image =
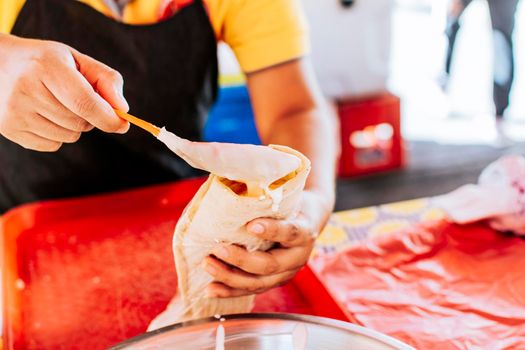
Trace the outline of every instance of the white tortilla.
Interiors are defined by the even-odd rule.
[[[150,324],[149,330],[157,329],[167,325],[188,320],[228,314],[251,312],[254,296],[247,296],[231,298],[206,298],[205,288],[212,282],[212,278],[203,268],[202,263],[217,244],[224,243],[240,245],[251,251],[259,250],[264,251],[271,247],[272,243],[253,236],[246,231],[246,224],[257,218],[266,217],[281,219],[287,218],[295,214],[310,168],[310,161],[300,153],[287,147],[271,145],[272,149],[294,155],[301,160],[299,168],[278,185],[271,186],[275,195],[262,197],[236,194],[228,185],[228,181],[212,174],[202,186],[184,211],[176,227],[173,242],[173,248],[178,278],[178,293],[166,310]],[[277,199],[280,195],[282,190],[282,198],[279,203]]]

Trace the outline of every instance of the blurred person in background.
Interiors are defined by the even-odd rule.
[[[515,25],[515,15],[519,0],[487,0],[489,8],[493,34],[494,69],[493,84],[493,97],[496,113],[496,126],[500,139],[504,140],[508,140],[505,135],[502,123],[505,111],[509,105],[509,97],[514,78],[514,57],[513,42],[512,38]],[[454,52],[457,36],[461,26],[460,20],[463,13],[472,0],[452,0],[450,5],[446,31],[449,42],[445,68],[447,77],[450,75]]]
[[[327,222],[335,201],[335,173],[338,142],[335,121],[321,94],[308,59],[308,35],[298,0],[0,0],[0,213],[24,203],[55,198],[74,197],[167,182],[197,176],[192,168],[145,132],[129,125],[117,116],[114,109],[127,110],[190,140],[199,141],[208,110],[216,98],[218,85],[217,41],[222,40],[231,46],[246,76],[259,134],[264,143],[287,145],[304,153],[312,162],[312,168],[297,216],[288,220],[256,219],[247,225],[248,233],[276,242],[276,248],[256,256],[233,245],[228,253],[214,260],[216,284],[211,285],[210,295],[223,297],[253,294],[253,285],[261,292],[286,282],[307,262],[317,235]]]

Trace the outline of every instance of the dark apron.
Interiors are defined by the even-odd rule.
[[[11,32],[17,36],[62,42],[108,65],[121,73],[125,80],[124,92],[132,113],[191,140],[199,140],[207,111],[215,99],[217,90],[217,70],[216,41],[213,29],[201,0],[196,1],[169,19],[153,25],[129,25],[118,22],[75,0],[27,0]],[[84,134],[76,144],[64,144],[57,153],[42,153],[28,150],[0,136],[0,212],[23,203],[47,199],[86,195],[171,181],[194,176],[198,174],[149,134],[133,126],[126,135],[109,134],[96,130]]]

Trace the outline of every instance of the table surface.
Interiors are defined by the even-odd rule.
[[[439,219],[443,217],[444,213],[433,205],[431,198],[424,198],[365,208],[351,210],[335,213],[333,214],[328,224],[317,240],[316,245],[312,254],[313,257],[320,254],[334,254],[350,246],[373,236],[391,233],[397,231],[417,222],[422,222]],[[0,336],[0,350],[3,348],[2,342]],[[0,325],[1,327],[1,314],[0,316]],[[2,330],[0,327],[0,335]]]
[[[414,223],[431,221],[443,218],[445,214],[442,210],[434,206],[431,198],[423,198],[371,207],[340,212],[333,214],[328,224],[317,240],[313,255],[324,254],[332,254],[340,251],[354,244],[373,236],[391,233],[405,228]]]

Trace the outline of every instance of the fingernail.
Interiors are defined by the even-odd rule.
[[[214,255],[215,255],[220,258],[228,258],[230,254],[229,255],[229,250],[222,246],[215,249],[214,250]]]
[[[121,95],[122,99],[124,103],[125,107],[124,111],[127,112],[129,111],[129,107],[130,108],[128,103],[126,99],[125,99],[123,95]]]
[[[120,107],[125,107],[124,111],[126,112],[129,111],[129,105],[123,94],[122,88],[114,87],[115,94],[120,97],[120,99],[123,103],[124,104]]]
[[[130,126],[129,122],[126,122],[122,127],[117,130],[117,133],[122,134],[124,134],[128,132],[130,127]]]
[[[255,224],[250,226],[250,231],[255,234],[260,234],[264,233],[265,229],[265,227],[261,224]]]

